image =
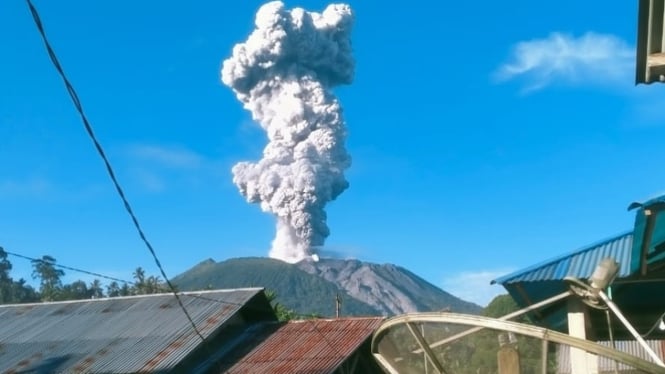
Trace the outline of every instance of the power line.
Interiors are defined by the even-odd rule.
[[[138,285],[138,282],[126,280],[90,271],[69,266],[60,264],[56,262],[49,262],[50,265],[60,268],[101,278],[134,286]],[[209,301],[221,304],[242,307],[246,305],[240,303],[236,303],[228,301],[215,299],[203,296],[192,294],[185,294],[180,292],[181,295]],[[34,262],[46,263],[45,259],[36,258],[8,251],[1,246],[0,247],[0,253],[5,253],[12,256]]]
[[[49,264],[55,267],[89,275],[134,286],[139,284],[136,282],[122,279],[82,269],[60,264],[56,262],[49,262]],[[180,292],[181,295],[186,295],[186,296],[209,301],[225,305],[243,307],[247,305],[241,303],[237,303],[228,301],[215,299],[203,296],[192,294],[185,294]],[[8,251],[4,247],[0,246],[0,254],[4,252],[9,255],[34,262],[46,263],[45,259],[36,258]]]
[[[74,88],[68,79],[57,57],[48,40],[39,15],[31,0],[26,0],[28,6],[36,26],[42,39],[48,54],[54,66],[61,78],[75,107],[81,118],[87,133],[94,145],[105,166],[109,176],[116,190],[140,237],[152,256],[165,282],[177,301],[180,307],[187,318],[192,328],[207,348],[207,342],[205,338],[198,329],[190,314],[186,309],[177,291],[167,276],[153,247],[147,238],[124,192],[115,175],[113,168],[95,134],[83,110],[82,105]],[[316,328],[315,322],[312,326],[314,331],[318,332],[326,343],[336,352],[338,351],[327,339],[323,333]]]
[[[91,275],[96,277],[118,282],[129,284],[134,284],[134,282],[128,281],[113,277],[90,271],[80,269],[56,263],[48,263],[54,266],[60,268],[81,273]],[[28,260],[32,262],[40,262],[45,263],[46,261],[42,259],[34,258],[4,250],[4,248],[0,247],[0,251],[12,256]]]
[[[59,264],[57,262],[49,263],[56,267],[81,273],[95,276],[106,279],[131,285],[137,285],[137,282],[125,280],[90,271]],[[239,307],[246,307],[252,309],[250,306],[240,303],[236,303],[224,300],[220,300],[191,293],[182,295],[189,297],[212,302],[224,305],[227,305]],[[312,321],[312,330],[321,336],[322,340],[337,354],[341,354],[327,338],[323,332],[316,327],[316,321]],[[19,258],[31,261],[45,262],[43,259],[35,258],[5,250],[1,245],[0,248],[0,253],[4,252],[9,255]],[[339,301],[339,294],[337,294],[335,299]],[[336,316],[339,317],[339,312]]]
[[[62,79],[75,107],[79,114],[86,130],[104,164],[116,190],[122,201],[126,210],[130,217],[141,239],[148,249],[165,281],[187,318],[192,327],[201,340],[205,343],[206,340],[196,326],[192,318],[186,309],[176,290],[171,283],[162,266],[153,248],[142,229],[137,218],[116,177],[112,167],[101,145],[97,139],[89,122],[83,110],[81,103],[75,90],[65,74],[63,69],[47,38],[40,18],[37,10],[30,0],[26,0],[36,26],[43,41],[48,54],[55,68]]]

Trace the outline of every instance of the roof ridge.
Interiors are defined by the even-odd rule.
[[[326,322],[345,321],[378,320],[386,319],[382,316],[365,316],[357,317],[349,316],[351,317],[327,318],[316,318],[308,319],[290,320],[285,322],[292,323],[299,323],[320,322]]]
[[[633,230],[631,229],[620,234],[601,240],[566,253],[530,266],[524,269],[518,270],[498,278],[491,281],[490,284],[502,284],[518,276],[546,266],[562,260],[594,249],[601,246],[621,239],[629,236],[633,237]]]
[[[175,297],[172,292],[168,291],[168,292],[149,294],[109,297],[71,300],[51,301],[26,303],[0,304],[0,308],[15,307],[31,307],[43,305],[52,305],[69,304],[91,302],[96,302],[112,300],[128,300],[141,298],[162,297]],[[187,296],[194,295],[243,291],[255,291],[264,290],[264,287],[249,287],[245,288],[225,289],[193,291],[178,292],[178,295]]]

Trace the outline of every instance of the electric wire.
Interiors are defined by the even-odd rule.
[[[656,320],[654,324],[646,333],[642,334],[641,333],[641,337],[645,338],[648,336],[662,324],[660,323],[665,323],[665,311],[664,313],[660,315],[658,319]]]
[[[77,272],[85,274],[94,276],[100,278],[122,283],[129,284],[134,284],[134,282],[128,281],[94,272],[63,265],[56,263],[49,263],[49,264],[59,268]],[[3,252],[7,254],[15,257],[24,259],[29,260],[32,262],[37,262],[46,263],[46,261],[38,258],[34,258],[5,250],[4,248],[0,247],[0,253]]]
[[[56,262],[48,262],[52,266],[68,270],[101,278],[134,286],[138,285],[138,282],[118,278],[98,273],[69,266],[60,264]],[[215,299],[190,293],[186,293],[181,291],[178,295],[186,296],[209,301],[225,305],[241,307],[245,307],[246,305],[229,301]],[[8,251],[4,247],[0,246],[0,253],[5,253],[12,256],[34,262],[39,262],[46,263],[43,259],[32,257]],[[196,292],[195,290],[190,292]]]
[[[152,256],[157,266],[167,285],[176,299],[179,305],[198,337],[205,343],[206,339],[197,328],[191,316],[186,309],[176,290],[171,283],[163,268],[159,259],[153,247],[147,238],[125,194],[118,181],[111,165],[101,145],[97,139],[89,122],[83,110],[82,105],[74,88],[67,77],[57,57],[48,40],[38,12],[31,0],[26,0],[33,19],[41,37],[51,61],[62,79],[75,107],[79,114],[86,130],[104,164],[116,190],[140,237]]]
[[[137,285],[137,282],[131,281],[109,276],[102,274],[69,266],[59,264],[55,262],[50,264],[56,267],[97,277],[130,285]],[[229,306],[252,308],[244,304],[231,302],[230,301],[220,300],[191,293],[186,293],[180,292],[180,295],[185,296]],[[319,330],[316,326],[316,321],[312,321],[312,331],[320,335],[321,337],[326,343],[337,355],[342,355],[329,340],[322,331]],[[26,260],[44,262],[44,260],[8,251],[1,246],[0,247],[0,253],[4,252],[9,255]]]
[[[62,79],[64,84],[83,123],[87,133],[94,145],[105,166],[109,176],[116,190],[140,237],[152,256],[164,280],[174,296],[183,312],[186,316],[191,326],[202,342],[206,343],[205,337],[201,334],[191,316],[186,309],[175,288],[169,280],[153,247],[147,238],[122,188],[117,179],[111,164],[106,155],[101,145],[97,139],[84,111],[82,105],[74,88],[67,77],[55,53],[48,40],[38,12],[31,0],[26,0],[32,16],[49,56],[55,68]],[[317,331],[336,353],[339,353],[313,323],[313,329]]]
[[[49,262],[49,264],[55,267],[93,276],[133,286],[137,286],[138,282],[118,278],[82,269],[60,264],[56,262]],[[245,306],[243,303],[236,303],[228,301],[215,299],[190,293],[179,292],[179,295],[186,296],[209,301],[225,305],[241,307]],[[31,261],[32,262],[39,262],[46,263],[45,260],[24,255],[8,251],[0,246],[0,253],[5,253],[11,256]],[[195,290],[190,292],[196,292]],[[159,294],[165,294],[164,292]]]

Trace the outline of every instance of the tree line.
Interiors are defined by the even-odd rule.
[[[133,282],[121,282],[113,281],[104,286],[98,278],[88,283],[82,280],[77,280],[67,284],[61,282],[66,273],[58,265],[54,257],[46,255],[39,259],[31,260],[32,270],[32,278],[40,283],[37,290],[22,278],[16,280],[12,278],[10,273],[13,267],[8,258],[8,253],[0,246],[0,304],[9,304],[89,299],[111,297],[141,295],[170,292],[165,282],[158,276],[147,276],[144,269],[138,267],[133,273]],[[277,316],[280,321],[295,319],[319,318],[314,314],[300,314],[277,302],[277,296],[274,291],[266,290],[266,295]],[[206,289],[212,289],[209,285]]]
[[[32,278],[39,282],[37,290],[23,278],[16,280],[11,277],[12,264],[8,258],[8,254],[0,246],[0,304],[23,303],[46,301],[53,301],[76,300],[109,297],[149,294],[169,292],[168,288],[163,280],[158,276],[147,276],[144,269],[138,267],[133,273],[134,282],[121,282],[113,281],[105,286],[98,278],[88,283],[82,280],[77,280],[67,284],[63,283],[62,279],[66,273],[58,266],[55,257],[45,255],[38,259],[31,260],[32,270]]]

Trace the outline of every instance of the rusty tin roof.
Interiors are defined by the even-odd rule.
[[[225,356],[221,363],[219,372],[236,374],[243,373],[271,373],[275,374],[300,373],[315,373],[319,374],[332,373],[350,357],[362,344],[370,339],[373,333],[383,321],[382,317],[374,318],[357,318],[317,319],[266,324],[243,345],[244,348],[238,349]]]

